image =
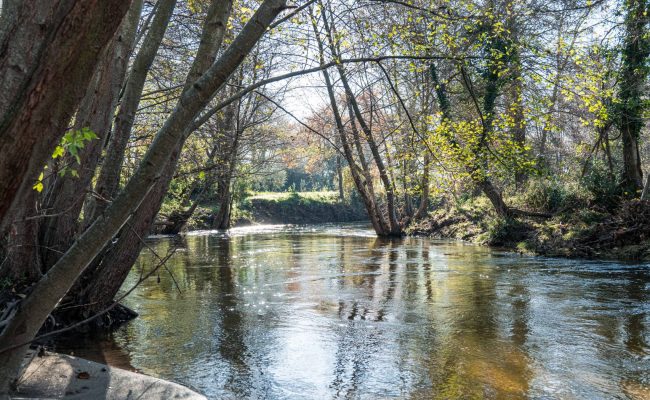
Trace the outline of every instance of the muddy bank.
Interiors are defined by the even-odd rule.
[[[17,399],[100,399],[117,400],[132,399],[151,400],[174,399],[197,400],[206,400],[204,396],[181,385],[171,382],[74,357],[55,353],[46,353],[40,356],[30,352],[26,361],[27,365],[18,383],[17,389],[12,398]]]
[[[547,219],[531,218],[523,218],[507,221],[497,219],[491,214],[491,210],[481,204],[461,207],[443,207],[430,214],[426,219],[411,227],[408,234],[460,240],[503,248],[527,254],[560,257],[628,261],[650,261],[650,201],[631,200],[621,204],[614,213],[594,208],[568,210]]]

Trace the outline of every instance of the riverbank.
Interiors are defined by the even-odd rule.
[[[408,233],[412,235],[461,240],[484,245],[503,248],[525,254],[559,257],[628,261],[633,262],[650,261],[650,202],[637,200],[623,201],[613,214],[602,209],[586,207],[562,210],[554,214],[549,218],[521,218],[505,221],[497,218],[493,215],[490,204],[484,199],[480,199],[458,206],[444,206],[433,212],[426,218],[410,228]]]
[[[11,399],[96,399],[119,400],[129,399],[150,400],[174,399],[197,400],[205,400],[206,397],[183,386],[172,382],[137,373],[132,372],[79,358],[55,353],[46,352],[41,355],[29,354],[28,364],[19,380],[17,390]]]
[[[233,212],[233,226],[237,227],[259,224],[309,224],[354,222],[367,220],[367,215],[363,206],[359,202],[340,200],[337,192],[298,192],[276,193],[266,192],[253,194],[244,200]],[[188,230],[197,230],[212,229],[214,216],[217,208],[205,204],[197,209],[188,224]]]

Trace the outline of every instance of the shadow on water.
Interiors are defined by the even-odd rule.
[[[159,237],[151,243],[160,254],[175,246],[182,247],[168,265],[180,288],[179,293],[169,273],[144,283],[127,301],[141,316],[107,338],[70,346],[77,354],[94,358],[92,352],[100,349],[104,361],[194,386],[212,398],[310,399],[314,398],[369,399],[390,397],[422,399],[501,398],[650,399],[650,271],[647,266],[521,257],[477,247],[422,238],[379,239],[363,226],[271,226],[187,235],[181,242]],[[157,262],[144,251],[125,286]]]

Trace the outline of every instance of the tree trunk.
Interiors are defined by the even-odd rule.
[[[366,122],[363,116],[347,78],[347,74],[342,64],[338,63],[336,65],[341,80],[355,115],[356,119],[365,135],[365,138],[370,148],[374,160],[379,172],[380,178],[386,192],[387,202],[387,209],[389,224],[389,231],[385,234],[392,235],[399,235],[403,234],[403,230],[397,219],[395,194],[393,185],[389,177],[387,168],[384,163],[373,135],[372,131]],[[322,20],[329,43],[330,50],[335,58],[341,58],[335,45],[332,30],[325,12],[325,8],[322,6]]]
[[[90,262],[126,223],[129,217],[143,201],[160,176],[160,172],[168,162],[170,155],[185,138],[184,131],[204,108],[263,35],[275,17],[285,8],[286,0],[265,0],[222,56],[192,85],[182,95],[177,105],[157,134],[140,165],[125,187],[110,205],[45,275],[33,287],[33,291],[23,300],[17,313],[8,323],[0,337],[0,393],[7,393],[10,385],[16,378],[29,341],[33,339],[43,322]]]
[[[123,93],[118,111],[102,165],[95,187],[95,192],[99,198],[91,198],[85,213],[86,215],[84,223],[87,227],[107,206],[109,201],[114,198],[119,189],[120,176],[126,148],[131,132],[147,75],[156,55],[176,5],[176,0],[160,0],[156,7],[155,15],[141,46],[133,62]]]
[[[623,51],[621,76],[619,93],[620,105],[619,127],[623,146],[623,160],[624,164],[622,184],[625,190],[629,191],[631,195],[636,197],[643,186],[643,180],[639,150],[639,139],[641,130],[644,124],[643,117],[644,107],[642,97],[649,68],[645,65],[650,51],[650,41],[647,26],[650,21],[650,14],[645,0],[626,0],[627,9],[625,46]]]
[[[225,180],[219,184],[223,186],[224,189],[220,190],[220,198],[219,209],[216,215],[212,226],[216,229],[220,229],[224,230],[230,228],[231,210],[231,204],[232,198],[230,188],[230,180]]]
[[[368,191],[366,195],[372,206],[373,211],[372,212],[381,228],[381,236],[387,235],[390,229],[377,203],[377,198],[375,192],[373,179],[365,156],[363,147],[361,143],[360,136],[356,123],[355,116],[348,97],[347,107],[353,142],[359,159],[360,167],[364,180],[364,191]]]
[[[55,176],[55,182],[47,192],[43,208],[55,216],[42,219],[41,240],[42,258],[46,269],[57,261],[61,254],[67,250],[80,230],[79,218],[81,210],[101,155],[103,144],[109,133],[115,109],[124,80],[130,54],[132,50],[142,6],[142,0],[135,0],[114,40],[108,47],[76,114],[74,129],[90,128],[99,138],[86,143],[80,155],[81,162],[73,167],[77,169],[78,177],[65,176],[61,177]]]
[[[117,238],[117,242],[106,249],[95,263],[83,273],[81,278],[71,291],[64,304],[75,306],[63,310],[64,320],[71,321],[77,321],[88,317],[104,309],[110,305],[123,283],[144,246],[144,240],[149,233],[165,195],[167,187],[160,185],[154,185],[138,208],[120,232]],[[166,167],[160,178],[162,180],[171,180],[175,170],[176,162]],[[179,158],[176,151],[172,156],[175,161]],[[104,321],[95,321],[100,326]]]
[[[345,200],[344,191],[343,173],[341,159],[340,155],[336,155],[336,168],[338,183],[339,200],[343,201]]]
[[[49,159],[55,146],[60,140],[86,89],[105,46],[114,35],[131,2],[127,0],[106,1],[98,0],[52,2],[30,0],[21,2],[18,20],[2,19],[3,26],[0,30],[3,34],[0,45],[0,92],[2,96],[0,103],[0,233],[7,227],[7,216],[11,208],[15,206],[18,194],[22,188],[30,188]],[[15,76],[17,70],[22,70],[20,77]],[[8,30],[4,24],[13,25]]]
[[[36,207],[37,192],[33,190],[28,193],[28,197],[24,198],[25,204],[14,214],[16,218],[12,223],[6,239],[8,244],[4,251],[4,257],[0,267],[0,281],[7,279],[13,282],[22,282],[29,283],[36,282],[42,275],[42,265],[40,257],[38,236],[39,220],[34,218],[38,213]]]
[[[336,100],[334,89],[328,70],[323,68],[322,73],[324,77],[332,111],[344,154],[348,163],[353,180],[363,203],[374,230],[378,235],[382,236],[387,234],[387,230],[377,206],[374,197],[369,193],[367,185],[372,183],[368,180],[363,180],[360,174],[360,167],[356,165],[352,149],[346,136],[345,130]],[[319,59],[321,65],[325,64],[324,57],[324,48],[312,9],[310,9],[312,25],[315,35],[319,51]],[[351,119],[351,124],[354,124],[354,119]]]
[[[230,228],[231,218],[232,200],[231,187],[237,161],[236,157],[239,149],[239,138],[241,134],[240,130],[235,128],[235,135],[228,149],[229,156],[226,165],[227,168],[225,174],[218,180],[219,190],[219,194],[220,204],[218,212],[215,218],[213,226],[217,229],[226,229]]]

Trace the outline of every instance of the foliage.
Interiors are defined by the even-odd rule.
[[[612,175],[604,163],[597,160],[592,165],[582,180],[583,185],[593,198],[594,204],[612,212],[619,204],[624,194],[619,183]]]
[[[62,160],[63,164],[58,169],[57,173],[61,178],[68,174],[74,177],[78,177],[78,169],[70,167],[74,160],[76,166],[80,166],[81,162],[80,153],[85,146],[89,141],[98,139],[97,134],[87,127],[77,130],[70,130],[64,135],[52,154],[52,159],[57,160]],[[36,183],[34,184],[33,189],[40,193],[44,188],[45,170],[49,169],[45,165],[44,171],[40,173]]]
[[[552,213],[572,211],[581,207],[587,206],[589,199],[589,194],[579,185],[572,183],[563,183],[556,180],[544,179],[536,178],[538,179],[532,179],[527,183],[526,187],[516,200],[519,203],[526,209]]]

